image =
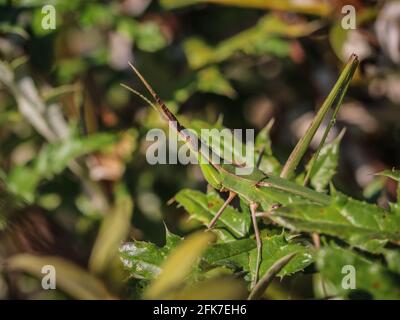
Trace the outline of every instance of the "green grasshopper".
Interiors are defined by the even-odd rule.
[[[317,114],[306,134],[298,143],[283,169],[280,177],[267,174],[257,168],[253,169],[251,174],[240,176],[235,173],[238,165],[215,160],[223,160],[209,145],[206,149],[196,147],[205,144],[197,135],[188,134],[188,130],[182,125],[141,74],[132,64],[131,67],[150,93],[155,101],[154,103],[132,88],[122,84],[126,88],[143,99],[157,110],[177,133],[188,145],[191,150],[196,153],[200,160],[201,169],[206,180],[212,187],[222,192],[229,192],[229,196],[208,225],[208,230],[213,227],[225,209],[234,198],[238,196],[249,205],[257,246],[257,257],[255,274],[252,280],[252,287],[256,286],[261,261],[262,243],[257,222],[257,210],[270,213],[278,207],[294,203],[311,202],[323,206],[329,205],[331,200],[330,196],[316,191],[288,180],[294,172],[296,168],[324,117],[336,102],[335,116],[358,64],[358,57],[353,54],[341,74],[334,87]]]

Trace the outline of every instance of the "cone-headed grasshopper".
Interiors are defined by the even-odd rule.
[[[358,64],[358,58],[353,54],[341,74],[334,87],[317,114],[304,137],[300,140],[284,167],[280,177],[273,176],[265,173],[257,168],[252,168],[251,173],[247,175],[236,175],[237,165],[225,162],[208,146],[204,148],[198,148],[206,144],[197,136],[190,133],[178,120],[135,67],[130,65],[155,100],[155,104],[133,89],[127,86],[122,85],[141,97],[158,110],[168,123],[189,146],[192,151],[202,160],[200,165],[205,178],[210,185],[220,191],[229,192],[228,198],[209,224],[208,228],[212,228],[224,210],[234,197],[238,196],[249,205],[257,244],[257,258],[255,275],[252,282],[253,287],[257,282],[261,257],[262,242],[256,219],[256,210],[269,212],[278,206],[282,206],[295,202],[313,202],[322,206],[330,204],[330,196],[313,190],[288,180],[295,170],[325,116],[330,109],[334,109],[335,116]]]

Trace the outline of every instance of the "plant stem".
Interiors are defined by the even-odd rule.
[[[291,179],[298,165],[305,153],[327,113],[332,107],[337,100],[337,107],[336,105],[334,116],[340,108],[343,98],[343,97],[346,92],[350,82],[358,65],[359,61],[356,55],[354,53],[350,58],[332,90],[324,102],[304,136],[299,141],[289,157],[282,170],[280,176],[282,178]]]

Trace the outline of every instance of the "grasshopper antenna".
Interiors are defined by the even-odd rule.
[[[152,102],[146,97],[142,94],[136,90],[132,88],[125,84],[121,83],[120,84],[121,86],[130,91],[134,94],[138,96],[140,98],[145,102],[151,106],[157,111],[158,111],[156,105]]]
[[[129,65],[141,81],[145,86],[146,88],[153,97],[157,103],[162,104],[164,104],[163,103],[157,94],[150,85],[144,77],[134,65],[130,62],[128,62]]]
[[[143,99],[158,110],[168,122],[169,126],[175,129],[180,137],[189,144],[194,151],[201,154],[211,165],[218,169],[221,162],[220,157],[208,146],[208,152],[205,152],[201,146],[206,145],[200,138],[195,135],[190,134],[188,130],[182,125],[175,116],[161,99],[144,77],[139,71],[132,63],[128,62],[130,66],[134,72],[144,85],[154,99],[157,104],[149,103],[149,100],[135,90],[123,84],[123,86]],[[218,159],[217,163],[213,163],[212,159]]]
[[[128,62],[130,66],[134,72],[144,85],[151,95],[159,107],[161,112],[166,119],[166,120],[175,122],[178,124],[178,128],[175,129],[179,130],[178,129],[182,130],[184,129],[180,124],[176,117],[173,115],[165,104],[154,90],[144,77],[134,65],[130,62]]]

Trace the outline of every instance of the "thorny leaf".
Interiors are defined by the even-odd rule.
[[[300,205],[289,205],[275,211],[270,217],[275,222],[290,229],[303,232],[315,232],[330,235],[346,241],[350,244],[372,252],[375,252],[384,246],[386,242],[400,243],[400,215],[391,213],[375,205],[349,198],[343,195],[337,194],[332,197],[332,203],[325,207],[317,205],[308,204]]]
[[[292,253],[296,253],[296,256],[286,265],[282,269],[278,274],[279,278],[293,274],[302,270],[313,262],[313,253],[310,247],[303,245],[292,240],[291,241],[287,240],[286,235],[282,234],[283,235],[277,235],[263,240],[262,253],[262,257],[259,275],[261,277],[267,272],[276,261]],[[257,250],[253,249],[250,253],[249,258],[249,269],[245,268],[250,271],[252,279],[255,273],[257,256]]]
[[[284,234],[273,236],[263,239],[262,256],[259,275],[263,276],[274,263],[285,256],[292,253],[296,253],[296,257],[289,262],[278,274],[281,277],[293,274],[302,270],[313,262],[313,255],[310,248],[294,241],[289,241]],[[250,273],[247,279],[250,280],[253,278],[256,266],[257,252],[255,239],[244,239],[231,242],[219,244],[214,244],[208,248],[203,258],[208,264],[215,265],[224,265],[232,268],[241,269]]]
[[[214,191],[207,194],[202,193],[198,191],[187,189],[182,189],[175,197],[176,201],[185,208],[190,215],[190,217],[199,221],[206,225],[210,222],[224,202]],[[250,225],[250,216],[242,213],[229,206],[225,210],[216,224],[215,228],[223,228],[227,230],[237,237],[244,237],[248,232]]]
[[[182,240],[180,237],[171,233],[167,229],[166,236],[166,242],[165,246],[161,248],[150,242],[140,241],[128,242],[122,245],[120,249],[120,256],[123,263],[133,277],[140,279],[150,280],[156,278],[160,273],[162,264],[168,255]]]
[[[163,263],[161,267],[162,271],[156,279],[152,282],[144,293],[144,297],[148,299],[158,299],[162,298],[166,295],[170,294],[172,290],[179,288],[197,264],[210,242],[214,240],[214,235],[209,232],[205,233],[200,231],[189,236],[177,246]]]

